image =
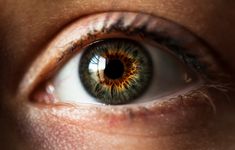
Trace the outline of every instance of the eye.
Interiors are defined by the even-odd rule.
[[[170,94],[187,87],[197,80],[197,76],[190,72],[190,68],[183,63],[174,55],[165,49],[162,49],[143,41],[136,41],[125,38],[111,38],[93,42],[74,57],[64,66],[61,69],[52,80],[52,85],[54,85],[54,93],[58,99],[68,102],[81,103],[100,103],[116,105],[117,104],[123,104],[139,102],[146,102],[168,94]]]
[[[161,99],[169,98],[186,93],[201,86],[210,81],[210,78],[216,79],[215,73],[219,70],[213,58],[205,45],[202,44],[198,38],[183,28],[169,21],[146,14],[112,12],[114,13],[104,13],[88,16],[69,26],[54,39],[48,46],[45,51],[35,62],[28,76],[21,85],[30,84],[27,91],[31,92],[30,99],[34,102],[52,103],[56,102],[71,103],[90,103],[114,105],[140,103],[144,103]]]

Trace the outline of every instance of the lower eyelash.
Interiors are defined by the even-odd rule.
[[[223,83],[217,83],[213,82],[215,83],[209,83],[205,84],[198,89],[189,91],[189,92],[184,95],[178,95],[183,99],[181,100],[189,98],[193,99],[197,99],[198,96],[200,99],[200,101],[204,101],[206,103],[210,106],[212,111],[216,114],[216,100],[219,98],[214,98],[216,97],[212,94],[216,93],[218,95],[222,96],[223,98],[224,99],[229,102],[230,100],[229,92],[230,93],[232,89],[232,88],[229,84]]]

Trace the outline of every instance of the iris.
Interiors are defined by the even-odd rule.
[[[101,102],[107,104],[113,105],[129,103],[139,97],[148,87],[152,78],[153,71],[152,62],[151,58],[143,46],[137,42],[133,40],[129,39],[120,39],[104,39],[93,43],[87,47],[85,51],[81,57],[79,64],[79,72],[80,78],[85,89],[90,95],[94,97]]]

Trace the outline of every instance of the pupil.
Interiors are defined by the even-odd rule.
[[[108,60],[107,64],[106,65],[106,69],[105,67],[104,73],[108,78],[113,79],[117,79],[121,77],[122,77],[122,76],[124,72],[124,66],[122,62],[118,59],[111,59],[113,60]]]

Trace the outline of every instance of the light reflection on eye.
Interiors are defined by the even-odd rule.
[[[165,20],[144,14],[132,13],[116,13],[114,12],[88,16],[79,22],[74,23],[58,36],[48,47],[46,52],[42,56],[46,61],[42,63],[41,59],[35,62],[35,66],[39,66],[38,72],[32,73],[34,77],[27,77],[33,80],[32,78],[37,78],[31,88],[35,89],[32,96],[32,101],[49,103],[57,101],[68,103],[95,103],[116,105],[119,104],[142,103],[173,95],[178,92],[187,90],[202,84],[210,74],[210,72],[215,72],[217,68],[213,66],[214,60],[201,42],[189,32],[185,31],[183,28]],[[50,75],[45,82],[45,75],[50,71]],[[95,65],[90,62],[96,60]],[[37,86],[40,81],[42,86]],[[94,68],[93,71],[88,68]],[[102,59],[105,64],[101,63]],[[136,50],[139,55],[136,55]],[[54,70],[54,74],[51,74]]]

